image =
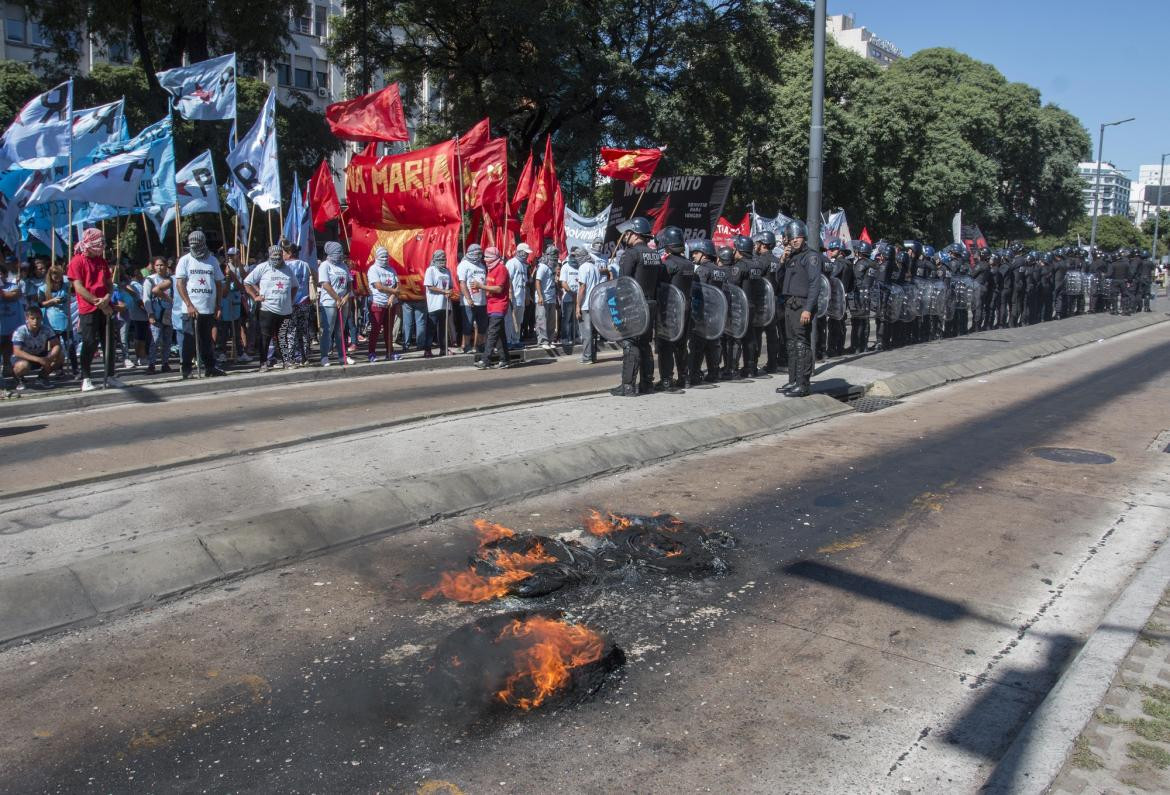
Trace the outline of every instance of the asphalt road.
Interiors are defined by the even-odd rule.
[[[515,504],[489,517],[513,527],[551,533],[573,530],[588,506],[632,514],[663,510],[737,536],[728,575],[695,579],[643,574],[532,600],[467,606],[419,598],[443,571],[460,567],[475,544],[468,517],[451,520],[256,576],[96,627],[0,653],[0,790],[16,792],[900,792],[974,791],[1135,568],[1168,533],[1166,399],[1170,392],[1170,329],[1156,328],[922,395],[874,414],[855,415]],[[478,617],[527,606],[553,607],[606,632],[625,650],[629,662],[590,700],[528,715],[451,708],[428,674],[432,649],[448,632]],[[1041,447],[1075,448],[1104,456],[1044,452]]]

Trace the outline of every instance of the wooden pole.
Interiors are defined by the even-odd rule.
[[[273,238],[273,233],[271,221],[271,212],[266,210],[266,223],[268,231],[269,246],[274,245]]]
[[[141,215],[141,216],[146,244],[148,251],[148,259],[153,260],[152,248],[149,236],[149,228],[147,224],[147,220],[144,210]]]
[[[255,211],[255,205],[252,204],[249,216],[249,221],[247,235],[247,241],[246,250],[250,252],[251,246],[251,241]]]
[[[464,197],[465,189],[463,179],[463,166],[459,146],[459,137],[454,137],[455,144],[458,176],[459,178],[459,202],[461,225],[461,246],[463,251],[466,251],[466,220],[464,214]]]

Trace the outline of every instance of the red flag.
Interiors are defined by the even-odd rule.
[[[733,225],[723,217],[719,218],[712,236],[712,242],[716,247],[731,246],[732,238],[738,235],[749,236],[751,228],[751,216],[748,212],[738,225]]]
[[[477,150],[488,143],[490,138],[490,120],[486,117],[477,123],[465,134],[459,138],[459,149],[461,155],[466,155]]]
[[[449,262],[457,262],[461,224],[455,223],[423,228],[414,228],[387,230],[372,228],[350,221],[348,225],[351,259],[362,272],[368,270],[374,249],[380,245],[388,250],[391,264],[399,278],[404,300],[418,300],[424,297],[422,282],[434,250],[444,250]]]
[[[534,252],[543,250],[544,240],[549,237],[561,247],[564,235],[563,230],[563,202],[552,153],[551,136],[546,139],[545,155],[539,171],[533,183],[521,230],[522,236]],[[560,230],[557,229],[558,216],[560,220]]]
[[[601,157],[604,162],[598,173],[604,176],[629,182],[637,189],[645,189],[649,182],[662,156],[661,149],[640,149],[632,150],[608,148],[601,148]]]
[[[523,168],[510,204],[510,208],[513,213],[517,212],[522,201],[528,199],[531,193],[534,177],[533,152],[530,150],[529,156]]]
[[[306,187],[312,218],[312,223],[315,230],[319,232],[323,231],[326,223],[340,216],[341,208],[334,181],[332,172],[327,161],[323,158]]]
[[[374,158],[356,155],[346,169],[347,215],[351,222],[370,228],[382,230],[437,227],[461,221],[454,141],[447,142],[399,155]]]
[[[326,118],[334,135],[341,139],[355,141],[381,141],[390,142],[409,140],[402,102],[396,82],[377,92],[360,96],[354,99],[329,105],[326,109]]]
[[[863,228],[858,239],[861,241],[872,245],[872,241],[866,227]]]
[[[507,142],[504,137],[491,140],[473,152],[462,151],[461,158],[463,173],[463,182],[466,193],[467,208],[482,208],[494,224],[502,224],[507,208]]]

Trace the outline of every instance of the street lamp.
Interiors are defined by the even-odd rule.
[[[1095,178],[1095,184],[1090,245],[1091,250],[1095,246],[1098,223],[1098,207],[1101,190],[1101,166],[1103,154],[1103,140],[1105,127],[1115,126],[1136,120],[1134,116],[1123,120],[1100,124],[1097,168]]]
[[[812,100],[809,146],[809,161],[806,224],[809,247],[819,252],[821,245],[820,229],[821,221],[823,151],[823,118],[826,20],[826,0],[816,0],[814,14],[814,42]]]
[[[1169,153],[1163,153],[1161,157],[1159,175],[1159,182],[1155,212],[1155,223],[1153,236],[1152,253],[1152,258],[1155,263],[1157,262],[1158,239],[1159,231],[1160,211],[1162,200],[1162,196],[1163,176],[1165,160]]]

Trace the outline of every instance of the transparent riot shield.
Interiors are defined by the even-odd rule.
[[[776,301],[774,288],[769,280],[761,278],[748,280],[745,292],[751,306],[751,325],[761,327],[769,325],[775,317],[776,311]]]
[[[649,309],[641,288],[633,278],[623,276],[617,279],[600,283],[593,289],[589,302],[590,318],[593,326],[602,337],[611,342],[637,337],[645,333],[649,325]]]
[[[751,308],[745,291],[736,285],[725,284],[724,291],[728,304],[727,319],[724,332],[737,339],[746,336],[750,324]]]
[[[846,293],[843,284],[839,278],[831,277],[829,280],[831,289],[827,311],[827,316],[831,319],[836,320],[840,320],[844,319],[846,311]]]
[[[728,312],[728,301],[723,291],[713,285],[696,283],[692,296],[691,309],[692,329],[695,334],[707,340],[716,340],[724,333]]]
[[[681,338],[685,330],[686,322],[686,298],[680,289],[672,284],[659,284],[657,299],[657,313],[655,335],[658,339],[674,342]]]

